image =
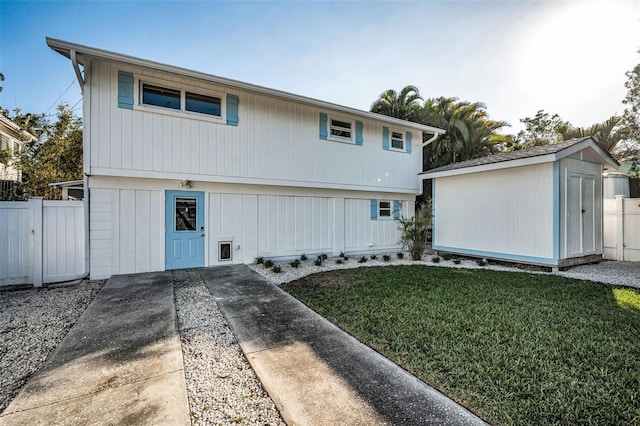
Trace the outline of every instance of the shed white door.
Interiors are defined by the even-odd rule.
[[[597,210],[598,206],[597,182],[593,176],[589,176],[569,173],[567,181],[567,198],[566,203],[567,207],[566,226],[567,233],[566,237],[567,257],[573,257],[599,253],[599,246],[600,242]]]

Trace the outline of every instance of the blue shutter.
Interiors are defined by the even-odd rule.
[[[355,128],[355,139],[356,145],[362,146],[363,144],[363,123],[360,121],[356,121]]]
[[[237,95],[227,94],[226,99],[226,111],[227,125],[238,126],[238,109],[239,99]]]
[[[119,70],[118,73],[118,108],[133,109],[133,89],[134,81],[132,73]]]
[[[383,127],[383,149],[385,150],[389,150],[390,145],[389,140],[389,128],[384,126]]]
[[[378,200],[374,199],[371,199],[370,202],[370,216],[371,220],[377,220],[378,214]]]
[[[412,151],[412,133],[410,132],[406,132],[406,152],[410,154]]]
[[[393,215],[394,219],[399,219],[400,217],[401,209],[401,205],[400,201],[396,200],[394,200],[393,203]]]
[[[319,138],[325,140],[327,140],[328,135],[327,126],[327,114],[325,113],[319,113]]]

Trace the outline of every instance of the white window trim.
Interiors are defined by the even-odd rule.
[[[401,152],[405,152],[406,150],[406,137],[405,132],[402,131],[398,129],[394,129],[390,128],[389,131],[389,149],[392,151]],[[402,138],[403,147],[401,148],[394,148],[392,142],[394,138],[392,136],[394,132],[397,133],[401,134]]]
[[[226,93],[214,91],[198,87],[186,85],[179,85],[174,82],[145,76],[141,77],[135,77],[134,82],[134,110],[146,111],[183,118],[188,118],[222,124],[226,124]],[[180,110],[145,104],[142,103],[142,92],[143,84],[147,84],[173,90],[180,91]],[[221,117],[185,110],[186,102],[186,92],[213,97],[220,98],[221,102]]]
[[[338,116],[334,116],[328,115],[327,118],[327,140],[344,143],[355,144],[355,131],[356,133],[355,124],[355,120],[343,117]],[[337,136],[331,134],[332,120],[347,122],[351,124],[351,137],[349,138]]]
[[[381,220],[393,220],[394,218],[393,213],[393,208],[394,204],[392,200],[378,200],[378,219]],[[381,210],[389,210],[389,216],[385,216],[381,215]],[[389,208],[382,208],[380,204],[384,202],[385,203],[389,203]]]

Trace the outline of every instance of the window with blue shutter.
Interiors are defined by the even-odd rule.
[[[389,128],[385,126],[383,126],[383,136],[382,134],[383,140],[383,149],[385,150],[389,150],[390,146],[389,137]]]
[[[325,113],[319,113],[319,138],[325,140],[327,140],[328,135],[327,124],[327,114]]]
[[[356,121],[356,126],[355,139],[356,145],[362,146],[363,144],[363,123],[360,121]]]
[[[370,202],[370,216],[371,220],[377,220],[378,216],[378,200],[376,199],[371,199]]]
[[[239,99],[237,95],[227,94],[226,101],[226,111],[227,125],[238,126],[238,120],[239,122],[238,113],[238,109]]]
[[[118,73],[118,108],[133,109],[133,91],[134,81],[132,73],[119,70]]]
[[[412,133],[408,131],[407,133],[406,131],[406,142],[405,140],[406,148],[406,152],[410,154],[412,151]]]
[[[396,200],[394,200],[393,203],[393,215],[394,219],[399,219],[401,215],[401,205],[400,201]]]

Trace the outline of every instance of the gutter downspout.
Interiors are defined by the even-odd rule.
[[[435,141],[440,135],[439,133],[434,133],[432,137],[426,141],[422,143],[422,145],[423,147]]]
[[[85,81],[83,77],[79,68],[79,66],[77,58],[77,53],[75,49],[71,49],[70,52],[70,57],[72,64],[74,70],[78,81],[80,86],[81,91],[84,95],[84,85]]]

